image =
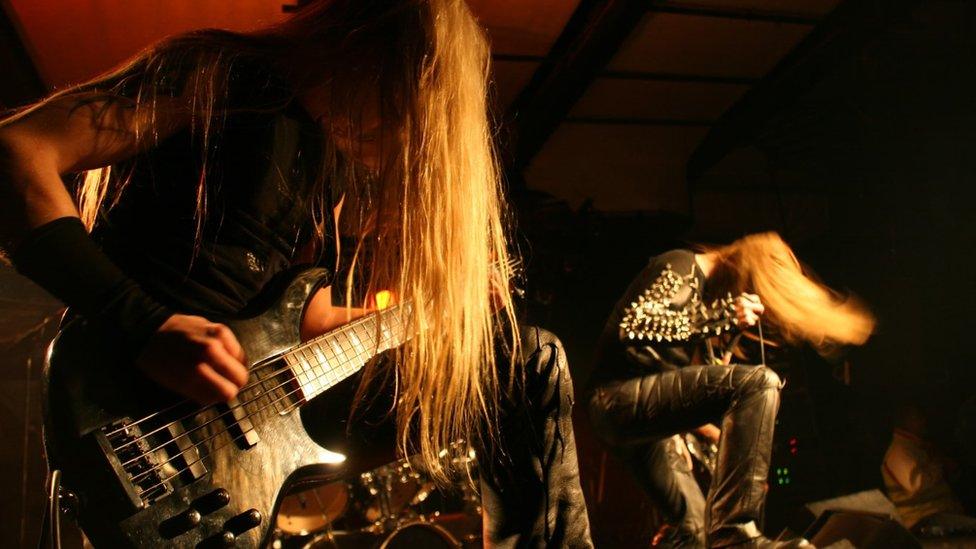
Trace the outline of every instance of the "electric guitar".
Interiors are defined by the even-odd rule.
[[[67,322],[51,346],[46,371],[45,439],[52,469],[62,470],[62,484],[75,503],[73,513],[95,547],[258,547],[266,544],[280,496],[294,480],[310,473],[326,479],[342,475],[341,455],[324,450],[308,436],[300,416],[301,406],[359,371],[373,356],[400,345],[405,339],[402,319],[407,303],[371,313],[305,343],[298,336],[304,310],[314,292],[326,283],[327,270],[310,268],[291,277],[276,299],[260,313],[243,319],[225,321],[238,338],[248,357],[250,378],[234,400],[224,404],[203,407],[168,394],[120,358],[111,335],[80,318]]]

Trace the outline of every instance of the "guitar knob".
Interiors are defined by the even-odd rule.
[[[160,523],[159,530],[163,537],[169,539],[174,538],[191,530],[200,524],[202,518],[201,513],[194,509],[191,509],[167,519]]]
[[[228,520],[224,525],[227,530],[239,535],[244,532],[261,524],[263,518],[261,512],[252,508]]]
[[[183,522],[187,527],[191,528],[196,526],[200,524],[202,517],[200,513],[196,510],[192,509],[183,513],[182,518]]]
[[[192,507],[204,514],[209,514],[229,504],[230,500],[230,493],[225,489],[219,488],[199,497],[192,502]]]
[[[229,531],[225,531],[220,534],[219,538],[221,543],[223,547],[233,547],[236,542],[236,537],[234,533]]]
[[[196,545],[196,549],[213,549],[234,547],[236,543],[236,537],[234,533],[229,531],[224,531],[219,534],[209,537]]]

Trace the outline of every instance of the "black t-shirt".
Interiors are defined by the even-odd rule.
[[[112,259],[156,298],[175,310],[208,315],[231,315],[246,307],[276,275],[286,270],[311,232],[310,192],[321,167],[322,135],[316,124],[289,95],[287,84],[267,67],[253,63],[241,63],[232,69],[228,82],[227,113],[218,134],[212,138],[207,166],[206,205],[200,240],[197,244],[197,184],[202,164],[200,146],[189,128],[182,130],[133,160],[133,176],[118,205],[104,212],[93,235]]]

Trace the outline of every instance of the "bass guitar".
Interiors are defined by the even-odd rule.
[[[237,336],[247,355],[250,379],[233,401],[204,407],[163,391],[122,358],[110,334],[80,317],[66,323],[52,344],[46,368],[45,440],[51,467],[62,471],[62,483],[74,502],[73,513],[95,547],[258,547],[266,544],[280,496],[294,480],[312,473],[320,478],[336,478],[343,474],[342,457],[317,445],[308,434],[301,419],[302,406],[359,371],[371,358],[404,342],[403,314],[409,305],[396,305],[364,316],[313,339],[301,342],[300,327],[307,302],[328,279],[325,269],[308,269],[291,276],[274,300],[258,314],[225,322]]]

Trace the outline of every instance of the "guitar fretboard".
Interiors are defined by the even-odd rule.
[[[286,363],[292,370],[306,401],[336,385],[357,372],[373,357],[385,351],[401,345],[406,340],[403,322],[403,312],[409,305],[396,305],[360,318],[333,331],[311,340],[284,355]]]

